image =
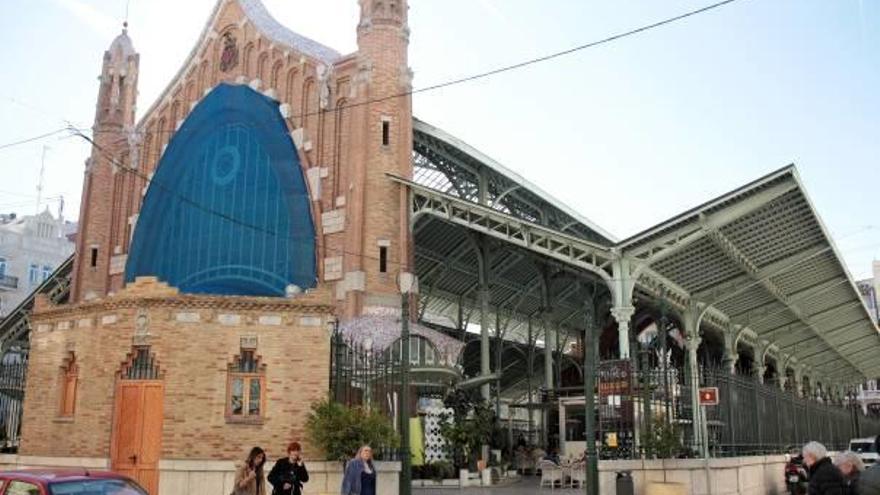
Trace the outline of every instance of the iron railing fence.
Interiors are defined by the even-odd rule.
[[[699,370],[700,386],[719,388],[719,405],[705,407],[709,453],[715,457],[761,455],[790,452],[813,440],[823,443],[830,450],[846,450],[851,439],[880,434],[880,418],[866,416],[854,403],[821,401],[798,397],[791,391],[782,389],[775,383],[761,383],[755,377],[731,374],[727,369],[704,367]],[[671,367],[666,370],[652,368],[633,371],[632,387],[624,393],[610,393],[600,383],[596,399],[596,442],[599,447],[600,457],[605,459],[674,456],[697,456],[702,449],[702,432],[694,439],[689,378],[686,369]],[[566,441],[584,441],[583,416],[568,405],[565,425]],[[670,434],[661,439],[660,427]],[[669,435],[677,437],[676,441],[670,441]],[[670,443],[678,445],[670,449]]]
[[[730,374],[727,370],[715,368],[703,368],[700,373],[702,386],[719,387],[719,405],[706,407],[710,451],[716,456],[733,456],[785,452],[793,448],[797,448],[812,440],[819,441],[831,450],[845,450],[851,439],[866,435],[880,434],[880,419],[865,416],[857,405],[831,401],[821,402],[812,399],[799,397],[790,391],[781,389],[776,383],[761,383],[754,377]],[[689,399],[689,387],[682,393]]]
[[[16,452],[19,445],[21,430],[22,408],[25,386],[27,366],[26,358],[16,362],[8,362],[0,365],[0,452]]]
[[[391,353],[377,351],[369,347],[345,342],[337,331],[331,339],[330,389],[329,394],[330,400],[352,407],[361,407],[378,412],[391,419],[396,430],[399,425],[398,417],[400,390],[400,362]],[[400,460],[400,450],[386,445],[373,445],[374,456],[381,460]]]

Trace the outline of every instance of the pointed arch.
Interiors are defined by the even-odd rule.
[[[255,64],[254,56],[254,52],[255,48],[253,42],[250,42],[245,45],[243,52],[241,68],[241,74],[247,77],[248,76],[255,73],[255,71],[251,64]]]
[[[288,70],[286,77],[285,101],[292,105],[295,105],[297,100],[297,91],[299,88],[299,70],[295,67]],[[295,120],[295,126],[299,124],[299,115],[294,115],[290,118]]]
[[[208,79],[208,60],[206,59],[201,62],[199,70],[198,81],[198,92],[197,99],[201,97],[204,93],[206,88],[210,87],[211,83]]]
[[[189,106],[189,105],[198,100],[196,92],[196,81],[197,77],[195,74],[192,79],[190,79],[186,86],[185,97],[186,105],[184,109],[184,115]]]
[[[283,89],[281,85],[283,81],[282,73],[284,65],[282,60],[276,60],[272,68],[270,78],[268,82],[268,87],[275,89],[278,95],[281,95]]]
[[[132,282],[138,276],[155,276],[187,293],[265,296],[284,296],[290,285],[306,289],[316,285],[315,232],[307,190],[299,159],[279,109],[279,103],[243,85],[221,84],[198,104],[171,141],[157,168],[154,182],[163,186],[149,188],[139,216],[125,273],[126,282]]]
[[[176,98],[172,104],[171,109],[169,126],[170,128],[170,133],[173,135],[177,128],[178,121],[182,118],[181,107],[181,101]]]
[[[314,78],[310,77],[305,81],[302,96],[302,102],[301,106],[302,112],[301,124],[308,132],[313,133],[317,131],[316,127],[317,117],[316,111],[318,107],[317,102],[317,92]]]
[[[264,51],[260,53],[258,58],[256,75],[262,82],[265,88],[270,86],[266,86],[269,82],[270,78],[269,69],[270,71],[269,62],[269,51]]]
[[[159,120],[156,129],[157,137],[155,140],[155,148],[152,162],[154,171],[162,155],[164,146],[168,139],[169,134],[167,127],[167,120],[163,115]]]

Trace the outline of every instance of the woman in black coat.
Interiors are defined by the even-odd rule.
[[[808,469],[809,476],[808,495],[843,495],[845,483],[842,474],[827,455],[827,450],[823,445],[817,442],[810,442],[804,446],[802,453],[804,462]]]
[[[282,458],[277,461],[270,472],[267,479],[273,487],[272,495],[302,495],[302,484],[308,482],[309,478],[308,472],[302,459],[301,448],[299,442],[291,442],[288,447],[288,457]]]

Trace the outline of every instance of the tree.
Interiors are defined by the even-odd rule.
[[[642,435],[642,444],[648,457],[652,457],[662,459],[667,459],[680,457],[685,451],[681,438],[681,433],[675,425],[664,420],[663,418],[658,417],[653,420],[652,427],[649,434]]]
[[[472,395],[460,390],[455,390],[449,394],[444,402],[447,407],[453,409],[453,414],[442,419],[440,433],[446,440],[456,467],[460,469],[476,461],[480,447],[491,442],[496,420],[493,410],[490,405],[481,399],[475,399]]]

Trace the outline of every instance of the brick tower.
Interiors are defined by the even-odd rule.
[[[129,166],[137,161],[130,154],[134,124],[139,58],[125,28],[113,41],[104,55],[93,130],[94,145],[90,157],[86,162],[74,267],[72,299],[76,302],[105,296],[108,292],[111,257],[114,253],[112,237],[119,237],[125,233],[114,233],[114,194],[116,183],[124,173],[117,169],[121,166]]]
[[[397,308],[400,304],[397,276],[400,271],[411,271],[411,252],[408,207],[405,191],[386,177],[388,173],[408,178],[412,178],[412,113],[410,95],[412,74],[407,61],[409,30],[407,23],[408,6],[406,0],[360,0],[361,15],[357,31],[358,53],[357,102],[361,105],[354,110],[361,113],[362,132],[355,134],[352,178],[349,193],[349,222],[346,239],[345,294],[345,317],[351,317],[380,308]]]

